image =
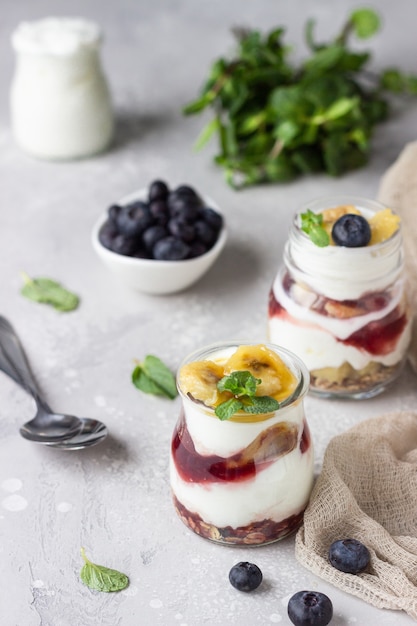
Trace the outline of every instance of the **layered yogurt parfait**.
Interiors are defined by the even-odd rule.
[[[178,387],[182,400],[182,410],[172,438],[170,462],[170,476],[174,505],[181,520],[198,535],[223,544],[260,545],[276,541],[295,531],[300,525],[313,483],[313,448],[302,401],[307,392],[309,375],[303,363],[293,354],[276,346],[229,343],[216,345],[193,354],[185,360],[178,373]]]
[[[347,196],[322,199],[309,204],[295,217],[284,252],[284,262],[275,279],[269,296],[268,327],[269,339],[296,353],[304,362],[310,371],[312,391],[323,396],[366,398],[377,394],[398,376],[403,365],[411,334],[411,318],[406,295],[402,239],[400,219],[392,210],[374,201]]]

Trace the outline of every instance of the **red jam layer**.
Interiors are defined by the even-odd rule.
[[[217,527],[211,524],[206,523],[198,514],[190,511],[173,495],[173,500],[175,508],[180,518],[186,526],[202,537],[221,543],[232,545],[260,545],[270,543],[282,539],[296,531],[302,523],[303,515],[303,511],[278,522],[268,519],[235,528],[230,526],[222,527]]]
[[[383,356],[393,352],[407,324],[407,316],[405,312],[402,313],[399,306],[398,306],[386,316],[378,320],[370,322],[354,333],[345,339],[335,338],[338,342],[355,347],[360,350],[364,350],[373,355]],[[298,323],[276,299],[272,289],[269,296],[269,317],[286,317],[289,321],[293,320]],[[357,303],[350,301],[344,301],[339,304],[353,305]],[[381,303],[375,293],[373,301]],[[371,308],[360,314],[371,312]],[[314,308],[315,312],[322,313],[322,310],[318,311]],[[324,310],[323,317],[328,315]],[[382,307],[372,309],[377,310]]]
[[[228,457],[223,457],[216,455],[201,455],[196,450],[187,426],[183,412],[174,431],[171,448],[172,457],[179,475],[184,481],[195,483],[240,482],[253,478],[261,471],[268,467],[279,458],[290,452],[297,446],[298,436],[298,429],[296,425],[284,422],[276,424],[262,431],[250,445],[241,451]],[[311,439],[307,423],[305,421],[300,444],[300,450],[303,454],[310,447]]]

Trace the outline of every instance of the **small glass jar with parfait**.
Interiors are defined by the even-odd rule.
[[[268,317],[268,335],[271,342],[278,343],[297,354],[305,363],[310,373],[312,392],[325,397],[368,398],[381,392],[398,377],[404,364],[411,333],[411,318],[407,297],[404,270],[404,257],[400,219],[392,210],[375,201],[347,195],[324,198],[309,203],[295,216],[284,251],[283,260],[270,291]]]

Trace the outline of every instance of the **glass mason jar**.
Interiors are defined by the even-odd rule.
[[[353,248],[334,245],[318,248],[301,229],[299,213],[294,219],[284,251],[283,265],[278,272],[270,292],[268,318],[268,336],[271,341],[282,345],[299,356],[310,371],[310,391],[323,397],[368,398],[380,393],[399,375],[405,359],[411,332],[411,316],[407,302],[404,272],[404,259],[401,226],[385,240],[371,245]],[[331,208],[349,205],[357,208],[367,220],[387,207],[375,201],[349,196],[336,196],[317,200],[307,205],[300,213],[309,209],[316,213]]]
[[[254,546],[275,542],[293,532],[300,526],[312,487],[314,455],[312,443],[304,411],[303,400],[308,388],[309,376],[304,364],[287,350],[268,344],[263,345],[279,356],[295,378],[292,391],[280,404],[279,409],[271,413],[256,415],[241,412],[234,415],[228,420],[222,421],[216,416],[213,409],[196,400],[181,388],[179,369],[178,387],[182,402],[182,410],[172,438],[170,461],[170,477],[174,506],[183,523],[200,536],[222,544]],[[224,343],[205,348],[188,356],[181,366],[196,361],[207,360],[222,364],[242,343]]]
[[[16,54],[16,68],[12,83],[10,97],[11,123],[16,142],[26,152],[36,157],[48,159],[74,159],[89,156],[102,151],[109,145],[113,135],[114,123],[109,91],[106,80],[101,68],[99,53],[101,34],[99,27],[94,22],[73,18],[46,18],[38,21],[21,23],[12,35],[12,44]]]

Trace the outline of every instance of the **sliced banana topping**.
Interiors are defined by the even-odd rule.
[[[210,407],[216,406],[219,402],[220,393],[217,388],[217,383],[224,375],[223,367],[209,360],[192,362],[185,365],[181,368],[179,375],[179,384],[182,391],[186,394],[191,395],[194,399],[199,401]]]
[[[295,376],[276,353],[263,344],[258,345],[240,346],[228,359],[221,364],[208,360],[191,362],[182,367],[179,374],[179,384],[183,393],[204,404],[209,407],[215,407],[232,397],[231,393],[218,391],[217,384],[223,376],[227,376],[236,371],[248,371],[256,378],[261,380],[256,391],[256,396],[270,396],[279,401],[289,396],[296,389],[297,381]]]
[[[234,371],[245,370],[250,371],[253,376],[261,380],[261,384],[257,386],[256,396],[271,396],[278,400],[286,397],[292,393],[296,386],[297,382],[295,377],[278,355],[263,344],[258,345],[240,346],[225,364],[224,369],[225,375],[229,375]]]

